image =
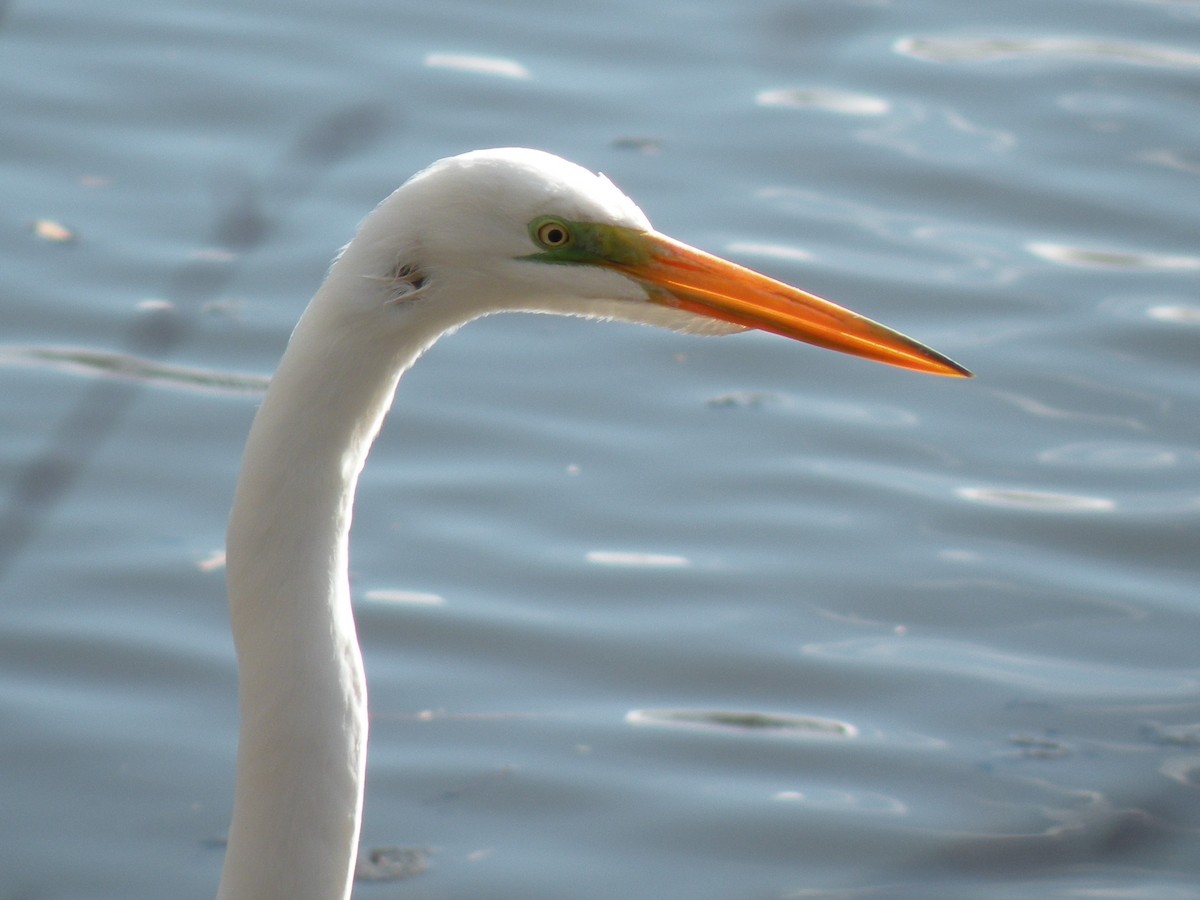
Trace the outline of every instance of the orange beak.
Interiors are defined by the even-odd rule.
[[[639,235],[639,249],[647,252],[638,262],[612,262],[608,264],[646,286],[651,301],[747,328],[762,330],[822,347],[926,373],[970,378],[972,373],[940,353],[896,331],[828,301],[653,231]]]

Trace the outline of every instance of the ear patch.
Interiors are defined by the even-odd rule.
[[[373,279],[387,285],[391,292],[388,303],[397,303],[406,302],[419,296],[428,283],[428,278],[416,264],[398,259],[391,271],[385,276],[367,276]]]

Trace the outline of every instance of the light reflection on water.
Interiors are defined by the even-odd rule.
[[[1151,670],[1138,671],[1128,666],[1107,666],[1091,662],[1001,652],[983,645],[902,635],[805,646],[802,653],[895,668],[917,668],[926,673],[936,672],[949,673],[962,678],[992,681],[1019,692],[1048,693],[1074,700],[1085,698],[1119,701],[1126,698],[1158,697],[1167,701],[1192,697],[1200,686],[1200,680],[1194,672],[1173,673]]]
[[[900,39],[895,46],[896,52],[929,62],[946,63],[985,63],[1026,58],[1039,58],[1067,62],[1075,60],[1124,63],[1180,69],[1200,69],[1200,54],[1182,49],[1114,40],[1068,37],[1035,38],[991,38],[965,39],[918,37]]]

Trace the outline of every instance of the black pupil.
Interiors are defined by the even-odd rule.
[[[563,242],[565,238],[565,234],[561,228],[553,227],[546,231],[545,238],[548,244],[558,244]]]

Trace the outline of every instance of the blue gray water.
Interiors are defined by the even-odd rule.
[[[219,556],[241,445],[263,383],[332,255],[372,204],[428,161],[474,147],[516,144],[548,148],[611,175],[664,231],[823,294],[918,337],[977,371],[970,383],[913,375],[759,334],[707,340],[624,326],[513,316],[476,323],[438,345],[406,379],[363,479],[353,538],[353,589],[369,673],[373,726],[363,845],[418,850],[422,874],[357,887],[357,898],[431,898],[1200,897],[1200,599],[1197,595],[1200,451],[1200,5],[1193,0],[641,3],[128,0],[122,4],[0,3],[0,517],[0,899],[209,897],[216,887],[230,807],[236,732],[235,674]]]

